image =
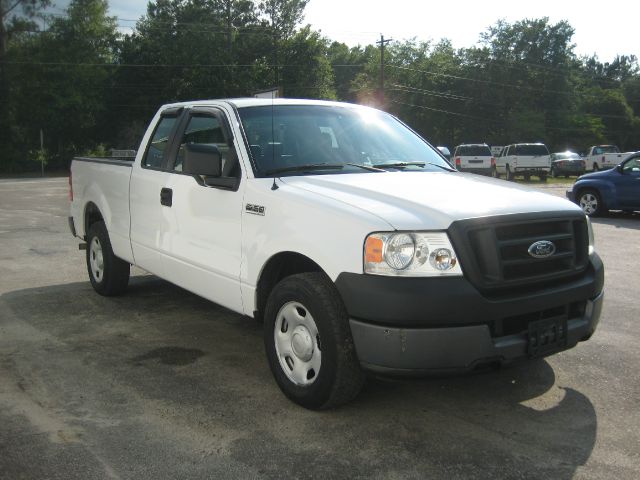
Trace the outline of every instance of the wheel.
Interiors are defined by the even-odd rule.
[[[593,171],[595,172],[599,170],[599,167],[597,163],[594,163],[593,166]]]
[[[588,189],[579,192],[578,199],[578,203],[584,212],[586,214],[590,216],[597,216],[601,214],[603,210],[603,205],[601,199],[599,195],[595,190]]]
[[[94,290],[101,295],[108,296],[114,296],[124,293],[128,285],[130,270],[130,264],[114,255],[106,227],[103,221],[92,223],[87,233],[87,239],[86,260],[89,277]]]
[[[548,178],[546,174],[540,174],[539,177],[540,181],[543,182],[547,182],[547,178]]]
[[[514,176],[510,169],[509,165],[507,165],[506,168],[506,180],[511,181],[515,180],[514,179]]]
[[[339,294],[330,280],[324,273],[311,272],[288,276],[275,286],[268,299],[265,311],[264,340],[269,365],[279,387],[288,398],[304,407],[312,409],[326,409],[349,402],[359,393],[364,382],[364,374],[359,365],[348,322],[347,314]]]
[[[524,180],[528,182],[529,180],[530,182],[530,175],[525,174],[524,176]]]
[[[552,167],[550,171],[551,176],[552,178],[556,178],[557,177],[557,173],[555,167]]]
[[[491,176],[494,178],[500,178],[500,174],[498,172],[496,167],[494,166],[491,171]]]

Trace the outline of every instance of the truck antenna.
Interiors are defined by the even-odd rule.
[[[276,182],[276,176],[274,175],[273,179],[273,183],[271,189],[272,190],[277,190],[279,188]]]

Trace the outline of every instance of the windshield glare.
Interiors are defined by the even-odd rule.
[[[238,109],[256,167],[258,176],[265,176],[266,172],[284,168],[315,164],[344,165],[342,170],[315,170],[311,172],[294,172],[282,173],[291,175],[333,173],[364,173],[372,171],[356,167],[409,162],[425,163],[424,167],[416,165],[405,165],[402,169],[425,171],[443,170],[428,164],[433,164],[450,169],[449,165],[436,150],[390,115],[372,109],[317,105],[277,105],[273,106],[245,107]]]

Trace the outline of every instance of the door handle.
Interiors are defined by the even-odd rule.
[[[162,188],[160,194],[160,201],[161,205],[162,205],[170,207],[172,206],[172,189],[168,188]]]

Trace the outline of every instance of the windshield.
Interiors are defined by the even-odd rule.
[[[492,156],[491,151],[489,147],[485,145],[468,145],[459,147],[459,156]]]
[[[333,173],[362,173],[373,172],[389,163],[389,168],[417,171],[451,169],[449,165],[436,150],[390,115],[372,109],[317,105],[277,105],[273,106],[243,107],[238,110],[248,140],[258,176],[267,176],[274,171],[290,175]],[[341,169],[329,168],[324,172],[320,166],[325,164],[330,167],[342,165]],[[293,167],[313,165],[314,170],[297,169]],[[282,172],[285,168],[293,171]]]
[[[548,155],[549,153],[545,145],[541,144],[530,144],[528,145],[516,145],[516,155],[529,156],[537,156]]]

